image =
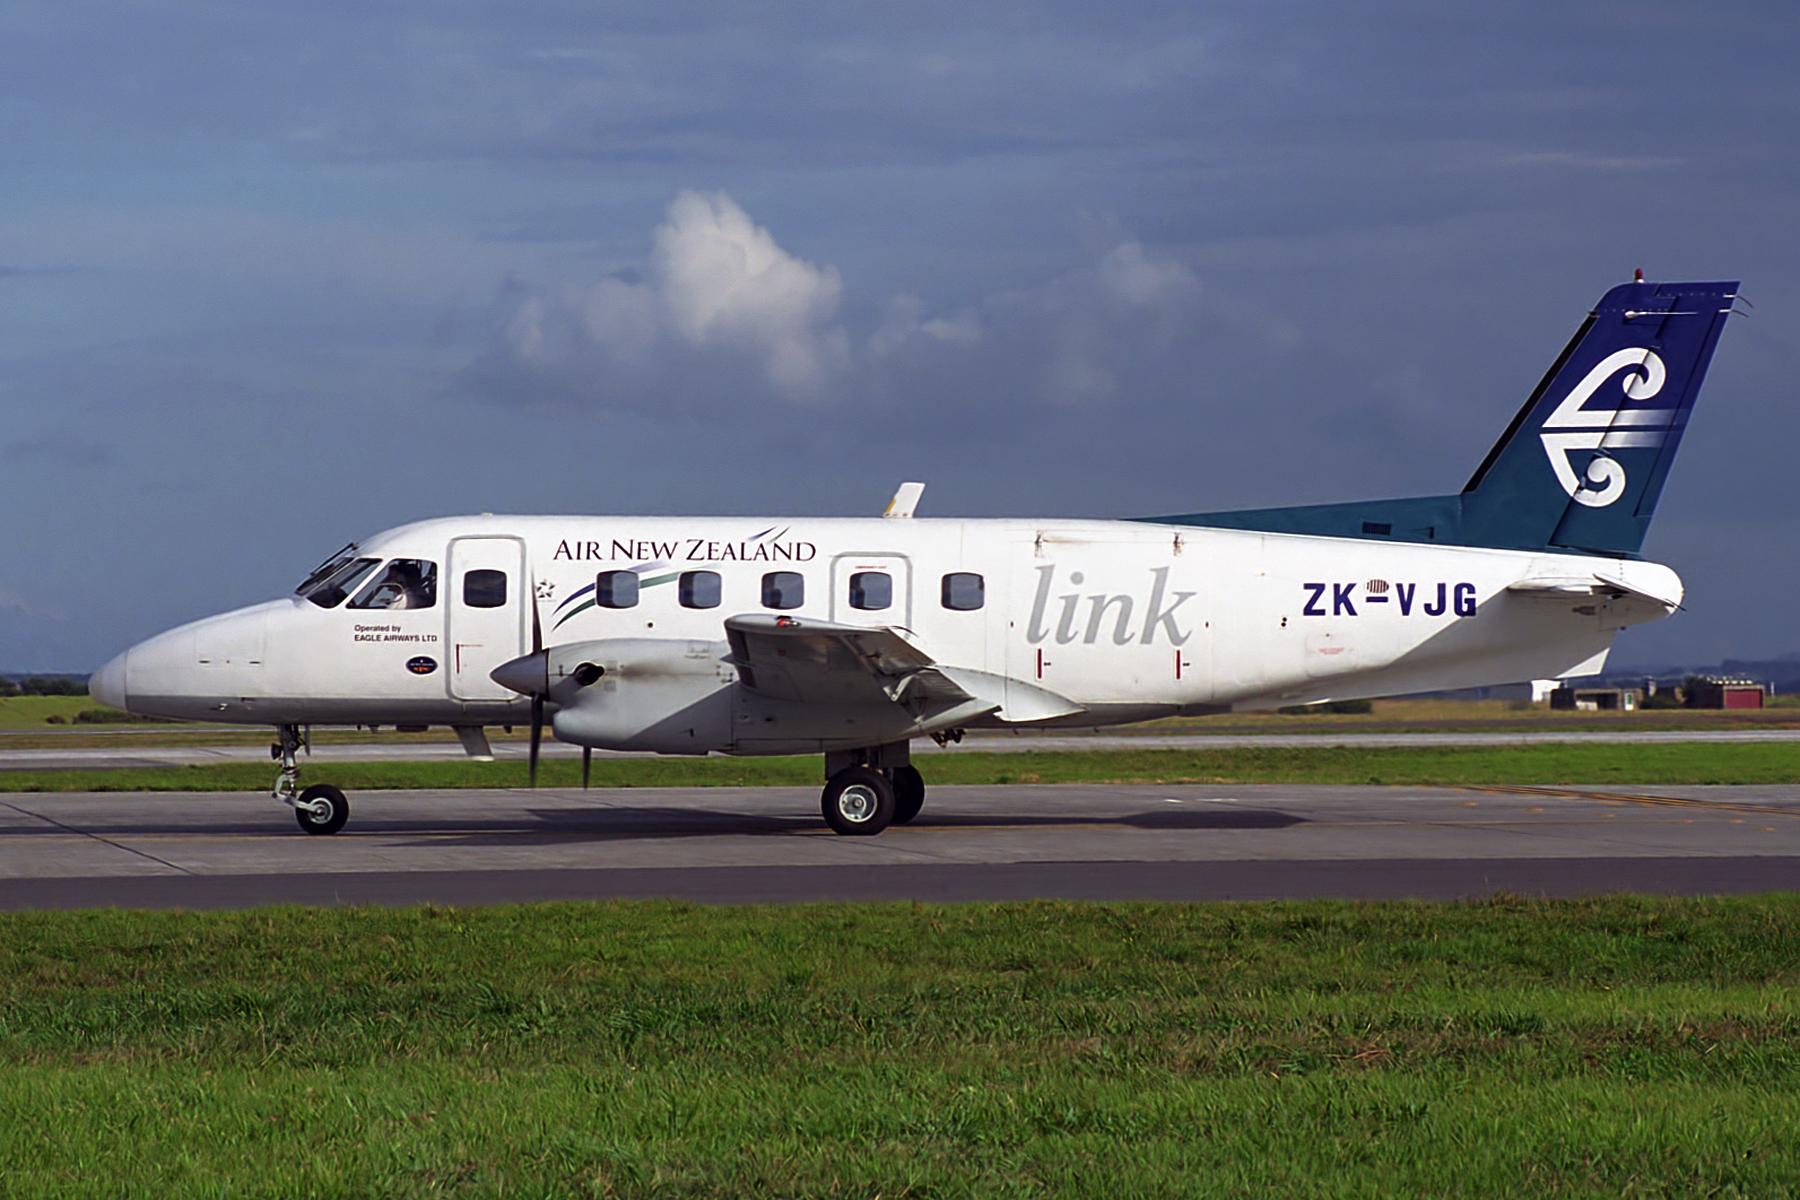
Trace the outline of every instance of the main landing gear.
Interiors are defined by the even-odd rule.
[[[271,793],[274,798],[293,807],[300,828],[310,835],[334,834],[343,828],[349,816],[348,802],[342,790],[328,784],[315,784],[299,792],[297,754],[303,746],[310,749],[309,738],[303,736],[299,725],[278,726],[278,741],[271,745],[271,756],[282,765]]]
[[[839,835],[875,835],[892,824],[904,824],[916,818],[925,800],[925,785],[919,771],[910,765],[910,745],[902,742],[856,751],[826,754],[827,781],[822,796],[822,813],[827,824]]]

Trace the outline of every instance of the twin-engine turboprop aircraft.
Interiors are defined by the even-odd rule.
[[[482,516],[421,521],[349,545],[313,572],[291,596],[183,626],[133,647],[96,673],[90,690],[105,702],[143,715],[276,726],[281,770],[275,789],[308,833],[335,833],[349,815],[344,794],[323,783],[298,791],[296,753],[309,724],[453,725],[471,754],[486,754],[485,725],[530,724],[533,779],[545,716],[558,739],[585,747],[681,754],[825,754],[824,820],[840,834],[873,834],[919,813],[926,789],[909,756],[912,738],[959,739],[966,728],[1099,726],[1154,718],[1588,674],[1601,670],[1615,631],[1672,613],[1683,593],[1674,571],[1636,557],[1714,346],[1736,298],[1736,283],[1648,284],[1639,280],[1606,293],[1461,492],[1424,498],[1122,520],[911,520],[922,485],[904,484],[883,519]]]

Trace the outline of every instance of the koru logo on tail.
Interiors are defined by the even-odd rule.
[[[1677,411],[1673,408],[1619,407],[1615,409],[1583,410],[1583,404],[1619,371],[1628,372],[1622,382],[1625,401],[1644,401],[1659,395],[1666,380],[1666,367],[1655,353],[1642,347],[1617,351],[1599,362],[1558,406],[1544,424],[1540,437],[1559,484],[1575,501],[1588,507],[1603,508],[1618,500],[1627,484],[1624,467],[1605,451],[1619,448],[1658,447],[1664,443]],[[1578,476],[1570,457],[1572,451],[1600,450],[1587,465],[1583,476]]]

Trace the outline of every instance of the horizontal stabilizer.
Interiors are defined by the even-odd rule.
[[[1661,606],[1671,613],[1679,608],[1684,595],[1684,588],[1674,572],[1657,564],[1625,562],[1620,564],[1629,570],[1617,573],[1597,573],[1595,577],[1600,585],[1612,592],[1633,597]]]
[[[1511,594],[1552,599],[1583,598],[1604,594],[1606,589],[1594,575],[1577,577],[1533,578],[1519,581],[1507,586],[1506,591]]]

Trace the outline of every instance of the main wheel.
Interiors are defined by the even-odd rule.
[[[894,818],[895,802],[894,788],[880,772],[862,767],[851,767],[839,772],[828,781],[822,794],[822,810],[825,821],[837,833],[843,835],[874,835],[885,829]]]
[[[295,814],[302,831],[314,835],[336,834],[345,824],[349,814],[349,805],[342,791],[330,784],[316,784],[304,790],[299,796]],[[308,805],[325,805],[325,813],[322,817],[310,810]]]
[[[925,799],[925,785],[919,770],[909,765],[894,769],[892,782],[895,795],[895,810],[892,824],[905,824],[914,819],[921,809]]]

